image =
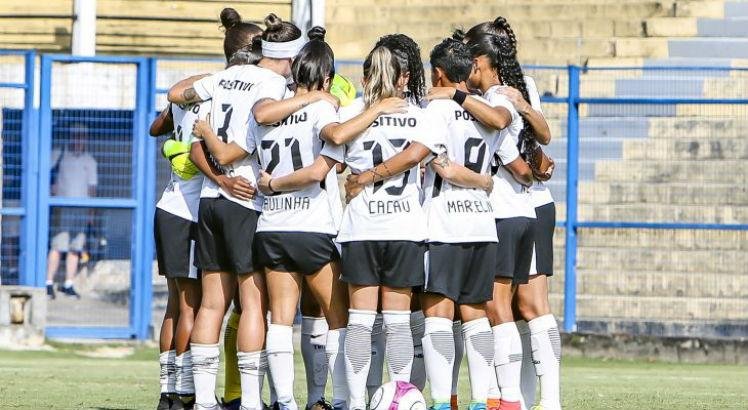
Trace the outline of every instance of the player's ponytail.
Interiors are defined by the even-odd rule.
[[[316,26],[309,31],[307,35],[310,41],[300,50],[291,67],[291,70],[294,81],[299,87],[304,87],[310,90],[324,90],[326,79],[330,83],[335,74],[335,65],[334,54],[331,48],[324,40],[326,32],[324,28]]]
[[[363,98],[367,108],[379,100],[386,98],[399,96],[400,92],[397,88],[397,84],[401,74],[401,67],[394,55],[386,46],[377,46],[368,55],[364,63],[364,83]]]
[[[507,19],[503,16],[499,16],[494,20],[480,23],[472,27],[471,29],[464,33],[461,32],[463,41],[468,42],[475,40],[480,36],[488,34],[508,39],[512,48],[516,51],[517,47],[517,38]]]
[[[256,64],[262,58],[261,49],[258,42],[262,30],[255,24],[243,22],[238,12],[232,8],[224,8],[220,14],[220,18],[221,24],[224,30],[225,37],[223,43],[224,53],[228,66],[247,64]]]
[[[408,77],[407,92],[415,104],[419,104],[421,100],[426,94],[425,75],[419,46],[413,39],[403,34],[392,34],[381,37],[375,45],[375,47],[384,46],[394,53],[401,65],[402,73],[407,73]]]

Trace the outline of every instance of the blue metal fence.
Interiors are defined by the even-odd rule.
[[[128,323],[120,326],[55,326],[48,329],[49,336],[117,338],[144,338],[148,336],[151,314],[151,277],[153,257],[152,218],[158,187],[154,188],[157,177],[156,142],[148,137],[146,128],[163,102],[163,92],[177,74],[167,75],[159,63],[174,65],[173,60],[160,60],[136,57],[105,57],[85,58],[55,55],[41,55],[40,102],[38,108],[34,103],[36,56],[33,52],[0,52],[0,56],[7,54],[24,56],[24,81],[0,83],[0,88],[20,89],[24,92],[21,133],[21,193],[19,202],[4,201],[0,213],[4,217],[22,217],[19,247],[20,267],[17,279],[3,270],[3,283],[15,283],[43,287],[49,237],[51,208],[87,208],[105,211],[116,209],[128,211],[132,230],[122,237],[130,239],[127,255],[131,262],[131,279],[128,300]],[[118,118],[126,118],[128,139],[122,147],[130,157],[128,163],[116,169],[131,176],[103,197],[85,198],[51,197],[49,172],[55,118],[67,115],[54,105],[52,84],[55,64],[94,64],[131,65],[135,67],[133,106],[118,113]],[[695,104],[700,106],[735,105],[746,108],[747,98],[715,98],[700,96],[646,96],[630,95],[592,96],[584,94],[583,77],[615,72],[630,71],[670,73],[707,71],[729,73],[748,69],[675,67],[600,68],[527,66],[528,73],[551,76],[554,87],[540,87],[544,104],[553,107],[566,135],[565,160],[560,158],[559,169],[565,170],[554,177],[561,182],[551,186],[558,202],[565,205],[565,218],[556,225],[563,230],[563,323],[565,332],[576,331],[578,322],[577,295],[578,237],[580,229],[731,230],[748,231],[748,224],[728,222],[593,220],[580,220],[579,182],[593,177],[596,157],[589,158],[585,141],[580,140],[580,118],[585,118],[582,107],[591,112],[592,107],[630,106],[641,107],[665,107]],[[172,71],[181,75],[193,74],[221,64],[216,61],[190,60]],[[360,61],[338,61],[338,71],[352,78],[356,84],[360,78]],[[13,115],[5,114],[3,118],[4,134],[8,128]],[[89,112],[90,119],[103,118],[100,112]],[[3,161],[4,170],[11,166]],[[4,186],[3,193],[12,188]]]

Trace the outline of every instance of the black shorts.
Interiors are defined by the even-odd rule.
[[[424,285],[424,254],[427,246],[423,242],[403,241],[356,241],[342,243],[342,280],[352,285],[371,286],[385,286],[396,288],[416,287]]]
[[[492,299],[496,251],[497,243],[478,242],[476,243],[429,243],[427,255],[427,272],[425,288],[426,292],[441,294],[459,304],[476,304],[485,302]]]
[[[549,276],[553,276],[553,255],[554,251],[553,244],[553,238],[556,222],[556,211],[555,204],[552,202],[545,205],[535,208],[537,219],[535,225],[535,273]]]
[[[524,217],[512,217],[514,218],[497,219],[496,223],[498,240],[495,277],[510,278],[514,284],[523,284],[528,282],[529,272],[531,266],[534,242],[534,231],[535,219]]]
[[[199,271],[193,264],[194,250],[197,228],[197,224],[191,221],[172,214],[157,207],[154,219],[154,232],[159,274],[169,278],[184,278],[197,279]]]
[[[277,271],[299,273],[305,275],[316,273],[324,266],[333,260],[340,259],[331,235],[319,233],[303,232],[259,232],[255,235],[257,263],[266,268]]]
[[[240,275],[252,273],[257,271],[254,261],[254,238],[259,212],[245,207],[223,197],[217,198],[201,198],[198,215],[197,266],[204,271],[212,271],[229,272]]]

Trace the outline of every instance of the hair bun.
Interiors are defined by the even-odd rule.
[[[264,20],[265,27],[267,32],[274,32],[280,30],[283,26],[283,20],[274,13],[270,13]]]
[[[313,40],[325,41],[325,37],[326,31],[323,27],[318,26],[314,26],[308,31],[307,35],[310,41]]]
[[[220,18],[222,26],[227,30],[241,23],[242,21],[241,17],[237,11],[233,8],[224,8],[220,14]]]
[[[465,32],[461,29],[455,29],[451,36],[451,39],[461,42],[463,42],[466,36]]]
[[[502,16],[498,16],[493,22],[493,26],[500,29],[504,29],[508,26],[508,22],[506,18]]]

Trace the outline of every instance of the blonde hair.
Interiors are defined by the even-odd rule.
[[[398,81],[401,75],[401,70],[396,58],[390,50],[383,46],[378,46],[371,51],[364,63],[364,74],[365,82],[363,94],[364,103],[367,108],[379,100],[390,97],[396,97],[400,94],[397,87]]]

